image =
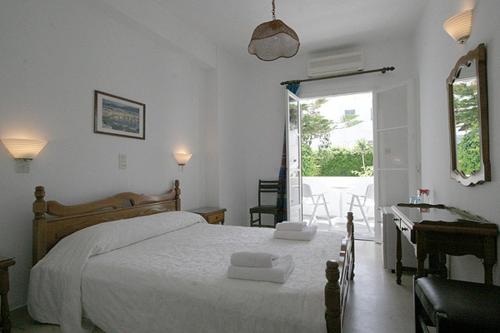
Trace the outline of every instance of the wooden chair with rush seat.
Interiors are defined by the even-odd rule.
[[[269,227],[274,228],[278,221],[277,220],[279,209],[276,203],[277,201],[277,197],[280,185],[278,180],[259,180],[258,193],[258,205],[249,209],[250,216],[250,227]],[[274,219],[274,225],[262,225],[262,214],[273,215]],[[275,205],[263,204],[263,196],[267,196],[269,193],[272,196],[276,195],[274,199]],[[258,214],[256,218],[254,218],[254,214]]]

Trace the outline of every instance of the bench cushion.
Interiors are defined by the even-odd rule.
[[[448,324],[457,327],[470,327],[488,329],[500,329],[500,287],[469,282],[441,279],[433,277],[426,277],[415,280],[415,293],[429,316],[433,317],[432,320],[436,322],[438,316],[446,320]]]

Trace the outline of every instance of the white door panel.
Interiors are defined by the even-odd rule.
[[[376,207],[387,207],[402,202],[407,202],[410,191],[409,174],[409,153],[411,144],[409,138],[409,126],[408,85],[404,84],[388,89],[374,92],[373,97],[374,115],[374,124],[375,130],[374,135],[375,149],[374,160],[375,192],[375,199]],[[375,228],[376,239],[381,233],[381,221],[377,221]]]
[[[302,189],[301,154],[301,124],[300,99],[292,93],[286,90],[286,99],[287,111],[286,115],[287,153],[287,219],[290,221],[302,221]]]

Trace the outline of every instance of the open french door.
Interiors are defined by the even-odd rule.
[[[407,202],[408,196],[416,190],[420,182],[419,161],[418,114],[413,110],[413,106],[416,102],[413,95],[414,83],[412,81],[387,89],[374,92],[374,123],[375,131],[374,135],[375,143],[375,199],[377,207],[389,207],[401,202]],[[380,236],[380,225],[376,223],[376,241]]]
[[[302,222],[303,218],[302,205],[302,181],[301,158],[301,120],[300,99],[295,95],[286,89],[286,103],[287,107],[286,120],[287,163],[287,221]]]

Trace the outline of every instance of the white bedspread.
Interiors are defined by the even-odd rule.
[[[325,264],[328,259],[337,259],[343,235],[332,233],[320,233],[310,242],[272,239],[272,230],[266,229],[210,225],[188,213],[175,212],[129,220],[107,223],[78,232],[60,242],[42,261],[33,268],[30,284],[29,309],[34,318],[40,321],[61,324],[64,332],[78,332],[82,314],[107,333],[154,332],[242,332],[326,332],[324,309]],[[260,251],[293,256],[296,268],[283,286],[272,283],[229,279],[226,275],[231,254],[238,251]]]

